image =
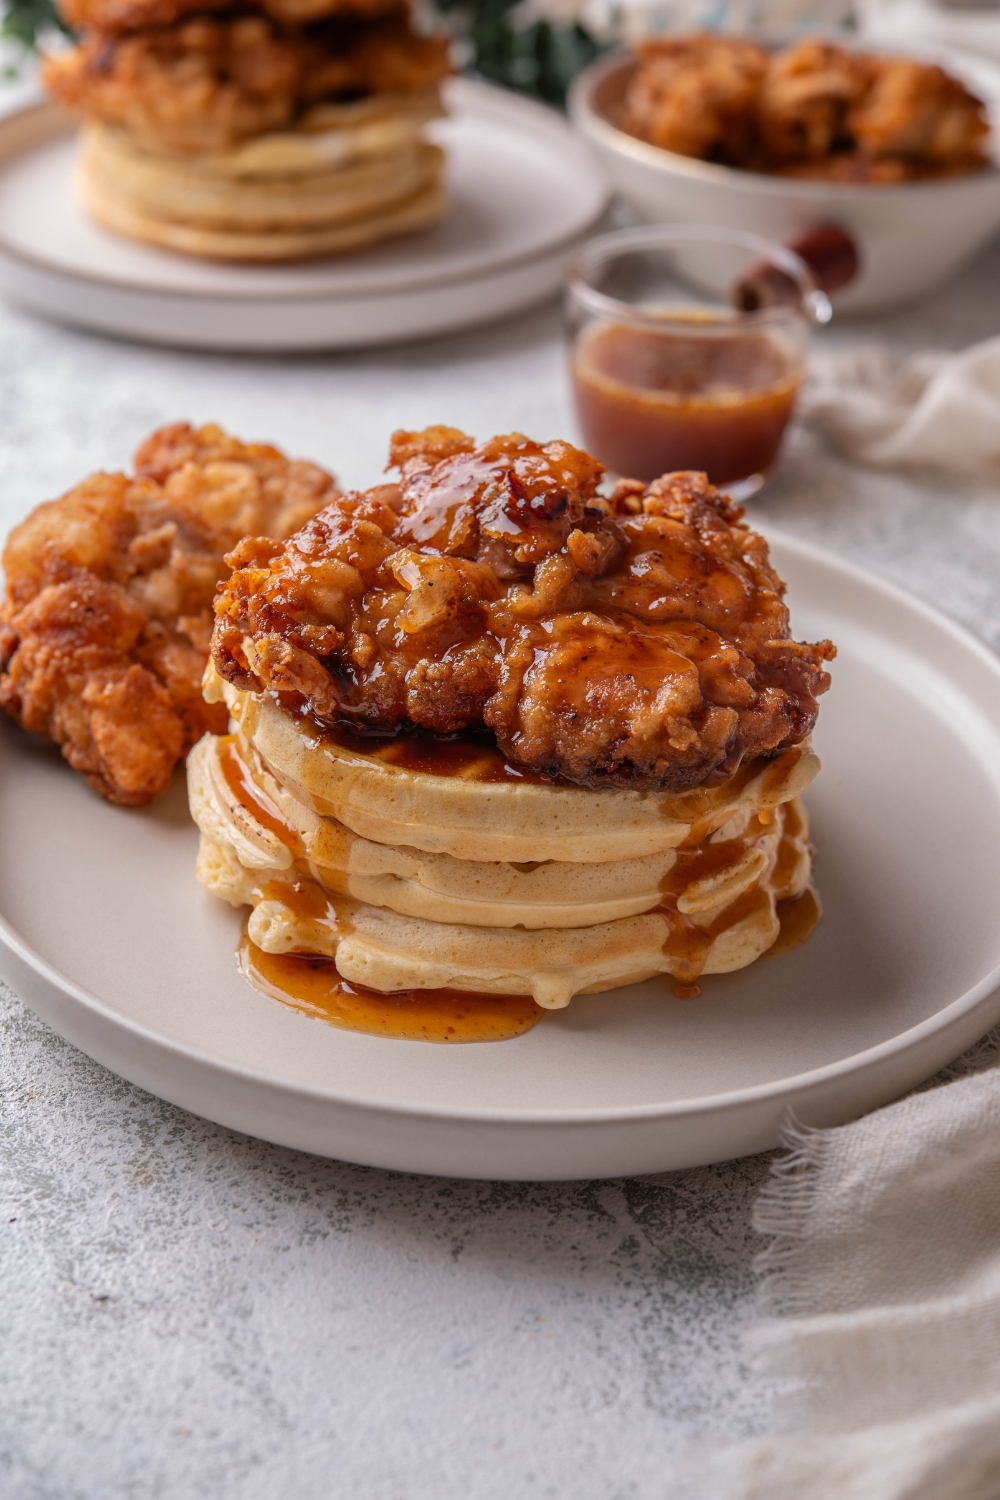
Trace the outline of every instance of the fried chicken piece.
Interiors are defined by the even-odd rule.
[[[984,146],[990,130],[981,101],[939,67],[909,60],[854,53],[814,41],[805,41],[771,59],[758,102],[759,137],[762,150],[771,163],[831,159],[830,171],[795,173],[838,180],[900,181],[945,171],[970,171],[985,165]],[[836,159],[841,153],[849,159],[842,167]]]
[[[986,164],[985,150],[989,127],[983,103],[940,67],[901,59],[869,58],[869,86],[862,101],[850,113],[847,124],[860,152],[870,158],[902,158],[957,170],[971,170]]]
[[[609,500],[598,494],[602,465],[563,441],[540,444],[514,433],[479,445],[455,429],[432,428],[420,433],[395,433],[391,452],[402,481],[334,500],[284,545],[250,537],[229,556],[235,571],[218,596],[212,654],[220,675],[245,690],[285,692],[323,724],[347,723],[387,732],[417,727],[444,734],[488,728],[511,763],[587,786],[679,791],[735,770],[744,758],[777,752],[810,734],[834,648],[791,641],[782,583],[769,564],[766,544],[701,473],[668,474],[649,486],[623,480]]]
[[[154,27],[167,27],[190,15],[232,9],[232,0],[59,0],[58,10],[69,29],[94,31],[117,36]],[[282,26],[300,26],[335,15],[373,19],[399,9],[399,0],[259,0],[258,9]]]
[[[757,123],[760,146],[770,163],[816,159],[852,146],[848,125],[849,111],[862,100],[869,81],[867,60],[842,48],[809,39],[771,57],[757,101]]]
[[[638,48],[639,64],[627,87],[621,120],[622,129],[658,146],[686,156],[728,164],[741,165],[752,148],[755,104],[769,56],[762,48],[744,41],[705,34],[678,38],[656,38],[645,42]]]
[[[169,27],[120,38],[100,33],[88,34],[77,48],[45,62],[42,82],[65,107],[122,128],[152,145],[183,152],[222,150],[257,134],[289,128],[307,108],[324,101],[373,93],[418,90],[437,84],[450,70],[447,37],[416,35],[403,11],[373,24],[333,20],[299,32],[284,32],[264,16],[201,17]]]
[[[630,80],[619,124],[632,134],[671,151],[740,168],[808,179],[850,182],[891,183],[978,170],[987,165],[986,146],[989,128],[982,102],[941,68],[907,60],[860,53],[810,38],[771,55],[751,44],[728,38],[694,35],[649,41],[638,48],[638,64]]]
[[[215,585],[226,572],[222,556],[250,531],[286,538],[338,494],[329,473],[310,463],[288,460],[277,448],[262,444],[245,445],[213,425],[195,429],[182,422],[156,432],[136,451],[134,478],[121,473],[97,473],[57,500],[40,505],[9,537],[3,555],[7,594],[0,609],[0,706],[28,730],[49,736],[62,746],[64,756],[104,798],[126,806],[142,806],[167,787],[175,763],[206,730],[226,731],[226,713],[204,703],[199,686],[209,651]]]

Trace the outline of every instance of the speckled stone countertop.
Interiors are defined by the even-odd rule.
[[[563,1185],[502,1185],[415,1178],[310,1158],[229,1133],[142,1093],[72,1050],[0,988],[3,1043],[0,1075],[0,1494],[8,1500],[519,1500],[529,1497],[617,1500],[662,1498],[668,1458],[691,1437],[748,1435],[764,1420],[765,1394],[738,1361],[753,1290],[750,1204],[769,1166],[763,1157],[651,1179]],[[277,358],[196,356],[91,338],[0,307],[0,531],[95,468],[120,466],[151,427],[180,418],[211,420],[328,464],[351,485],[376,481],[391,428],[446,421],[480,435],[518,427],[540,437],[573,435],[556,309],[446,341],[366,354]],[[804,432],[794,432],[779,475],[752,508],[763,527],[776,524],[893,577],[1000,644],[1000,490],[851,470]],[[828,342],[879,339],[901,348],[958,347],[1000,332],[1000,251],[991,251],[922,310],[826,332]]]

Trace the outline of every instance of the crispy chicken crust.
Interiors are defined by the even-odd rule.
[[[215,585],[226,572],[222,555],[247,533],[265,531],[280,539],[293,532],[338,494],[330,474],[313,464],[288,460],[276,447],[244,444],[211,425],[196,430],[182,422],[155,432],[135,453],[135,474],[97,473],[57,500],[42,504],[9,536],[3,555],[7,594],[0,609],[0,706],[26,729],[50,737],[61,745],[64,757],[103,797],[125,806],[143,806],[167,786],[175,764],[205,731],[226,732],[226,712],[203,702],[200,685],[209,650]]]
[[[59,0],[58,9],[67,26],[74,30],[90,30],[112,35],[120,35],[153,27],[166,27],[189,15],[231,9],[233,0]],[[257,9],[281,25],[297,26],[334,16],[374,18],[398,9],[399,0],[260,0]]]
[[[627,132],[681,154],[750,170],[837,181],[892,182],[978,170],[987,165],[986,146],[989,128],[983,103],[940,67],[911,60],[859,53],[811,38],[773,54],[739,39],[694,35],[652,40],[639,47],[638,64],[628,86],[620,123]]]
[[[698,35],[652,39],[639,46],[639,61],[628,87],[621,123],[624,130],[661,147],[687,156],[734,165],[748,158],[754,147],[754,109],[768,67],[768,52],[754,44],[729,37]]]
[[[603,467],[587,454],[563,442],[537,443],[517,433],[477,445],[458,430],[434,426],[421,433],[396,432],[390,453],[402,481],[336,499],[284,544],[248,537],[228,558],[236,570],[218,596],[212,654],[220,675],[245,690],[296,695],[283,701],[321,722],[392,732],[415,727],[443,734],[490,729],[509,762],[586,786],[679,791],[734,771],[745,757],[777,752],[810,734],[834,649],[828,641],[809,646],[791,640],[782,583],[769,564],[766,543],[701,473],[670,473],[648,486],[623,480],[608,499],[598,493]]]
[[[257,134],[289,128],[309,107],[328,100],[427,88],[440,82],[450,71],[447,37],[417,35],[411,28],[405,10],[371,24],[336,19],[301,31],[284,31],[265,16],[202,17],[120,38],[96,32],[86,35],[79,46],[46,62],[42,77],[45,85],[66,108],[126,129],[148,144],[182,152],[223,150]]]

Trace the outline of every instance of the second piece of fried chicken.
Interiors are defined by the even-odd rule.
[[[818,159],[853,146],[848,126],[849,113],[863,98],[870,82],[867,60],[842,48],[810,38],[773,56],[765,73],[757,103],[758,138],[764,157],[771,163]]]
[[[396,433],[391,452],[402,482],[338,498],[285,544],[248,538],[231,555],[236,571],[219,595],[212,657],[221,676],[249,691],[276,691],[324,724],[343,722],[388,732],[415,726],[439,733],[488,728],[509,762],[586,786],[679,791],[735,770],[744,758],[775,752],[808,736],[829,679],[823,665],[834,653],[829,641],[809,646],[791,641],[781,582],[769,564],[766,544],[700,473],[671,473],[648,486],[624,480],[610,499],[597,493],[604,469],[586,453],[563,442],[537,443],[517,433],[479,445],[455,429],[432,428],[420,433]]]
[[[167,27],[190,15],[232,9],[232,0],[59,0],[58,9],[65,23],[74,30],[90,30],[112,35],[121,35],[153,27]],[[398,0],[259,0],[259,9],[278,23],[290,26],[302,25],[335,15],[340,16],[373,18],[398,8]]]
[[[166,28],[119,37],[88,33],[78,47],[46,61],[42,82],[64,106],[110,125],[123,126],[146,144],[183,152],[219,151],[259,134],[287,129],[310,107],[328,100],[428,88],[440,82],[450,70],[447,38],[415,34],[404,10],[371,24],[335,20],[300,31],[284,31],[264,16],[196,17]]]
[[[622,128],[658,146],[691,157],[737,166],[744,164],[754,146],[754,110],[768,62],[768,54],[761,47],[738,39],[702,34],[685,37],[653,38],[640,46],[640,63],[628,85],[621,122]]]
[[[245,445],[213,425],[196,430],[184,422],[155,432],[135,454],[135,475],[99,472],[59,499],[39,506],[9,537],[3,555],[7,594],[0,610],[0,705],[27,729],[54,738],[69,763],[103,796],[122,805],[142,806],[166,787],[176,762],[206,730],[225,731],[225,713],[202,702],[200,685],[210,642],[213,595],[226,570],[222,558],[245,534],[263,532],[280,539],[297,529],[337,494],[331,475],[313,464],[288,460],[277,448],[262,444]]]
[[[989,127],[984,106],[956,79],[937,66],[897,58],[870,58],[869,63],[869,86],[863,99],[849,117],[849,128],[860,152],[870,158],[895,157],[945,167],[982,166]]]

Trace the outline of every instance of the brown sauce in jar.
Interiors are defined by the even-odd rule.
[[[585,446],[614,473],[648,482],[672,470],[702,470],[714,484],[724,485],[757,474],[766,474],[773,464],[794,405],[801,378],[797,358],[764,331],[705,336],[672,331],[660,333],[618,324],[604,324],[581,335],[572,357],[572,381]]]
[[[254,945],[245,932],[238,951],[239,971],[259,992],[339,1028],[395,1039],[447,1043],[499,1041],[518,1037],[533,1028],[545,1014],[530,995],[486,995],[447,989],[413,990],[383,993],[343,980],[330,957],[268,954]]]

